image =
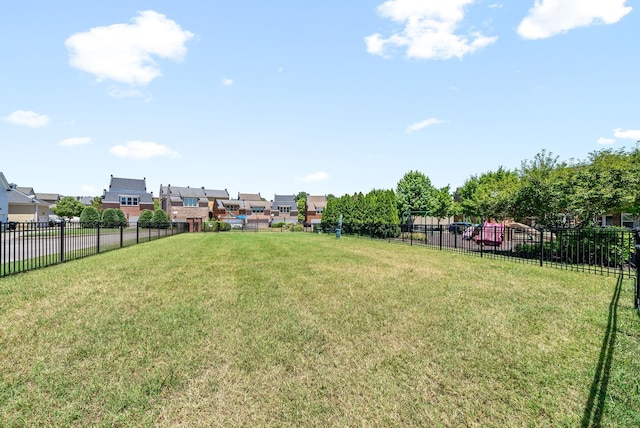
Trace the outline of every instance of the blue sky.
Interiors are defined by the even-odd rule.
[[[268,201],[276,193],[341,194],[393,188],[406,172],[419,169],[437,186],[460,187],[469,176],[503,167],[514,169],[544,148],[564,160],[585,158],[587,153],[604,148],[634,147],[640,136],[640,4],[630,0],[530,0],[520,1],[446,0],[375,0],[307,2],[289,0],[67,1],[0,0],[0,23],[4,36],[0,42],[0,169],[9,181],[46,193],[99,196],[113,176],[147,179],[148,190],[157,195],[160,184],[227,189],[231,193],[261,193]]]

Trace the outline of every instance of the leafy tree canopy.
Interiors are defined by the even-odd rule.
[[[424,212],[428,215],[432,214],[434,206],[434,197],[435,189],[431,183],[430,179],[424,174],[418,171],[408,171],[397,184],[396,194],[398,211],[403,215],[411,211],[418,212]]]
[[[473,176],[465,182],[463,186],[457,190],[457,194],[461,201],[461,206],[463,213],[469,216],[485,219],[494,218],[499,219],[503,219],[512,215],[515,196],[519,185],[519,181],[517,173],[500,167],[496,172],[486,172],[479,176]]]
[[[78,217],[80,216],[85,207],[81,202],[70,196],[62,198],[58,203],[57,201],[56,206],[52,211],[60,217],[68,217],[66,218]]]

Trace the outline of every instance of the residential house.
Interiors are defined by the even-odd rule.
[[[25,222],[48,223],[49,219],[49,204],[36,198],[35,193],[32,188],[19,187],[14,184],[9,184],[9,190],[7,194],[8,206],[8,221],[17,222]],[[18,190],[21,189],[29,193]]]
[[[228,199],[228,195],[227,191],[213,190],[202,187],[198,188],[174,186],[169,185],[165,186],[160,186],[159,202],[160,208],[166,212],[173,221],[189,223],[191,232],[201,231],[203,222],[213,218],[213,206],[217,198],[224,199]]]
[[[261,197],[260,193],[256,194],[246,193],[239,193],[238,198],[243,204],[241,211],[241,216],[244,216],[244,224],[250,226],[258,228],[269,228],[272,216],[271,203],[265,200]]]
[[[241,212],[244,212],[244,201],[233,199],[226,200],[218,199],[213,213],[215,219],[219,221],[223,221],[231,224],[242,225],[244,224],[244,219],[242,216]]]
[[[93,201],[94,197],[90,196],[75,196],[74,198],[85,206],[91,206]]]
[[[205,194],[208,200],[209,212],[209,219],[217,219],[219,215],[224,214],[224,212],[218,212],[218,200],[229,200],[230,196],[227,190],[220,190],[204,189]]]
[[[1,171],[0,174],[0,227],[8,221],[9,204],[8,201],[8,194],[11,188],[4,175]]]
[[[612,226],[625,227],[631,229],[639,227],[640,223],[639,218],[629,213],[612,213],[601,216],[603,217],[598,218],[598,223],[602,226]]]
[[[295,195],[274,195],[274,199],[271,205],[271,211],[273,215],[273,221],[277,223],[279,222],[292,223],[298,223],[298,208],[297,203],[295,200]]]
[[[55,215],[53,211],[56,205],[62,198],[61,194],[48,193],[34,192],[35,196],[38,200],[43,201],[49,204],[49,209],[48,216]]]
[[[129,223],[136,223],[141,212],[146,209],[154,210],[153,194],[146,191],[146,178],[140,179],[119,178],[111,175],[110,182],[108,190],[105,189],[102,197],[102,208],[105,209],[111,208],[120,209],[125,215]]]
[[[321,223],[322,213],[326,207],[327,201],[326,196],[314,196],[308,195],[306,199],[304,218],[305,216],[305,224],[312,226]]]
[[[227,222],[233,225],[241,225],[245,227],[265,228],[269,227],[272,218],[271,207],[271,203],[263,199],[260,194],[238,193],[238,199],[232,199],[226,200],[218,199],[216,203],[215,218],[221,221]]]

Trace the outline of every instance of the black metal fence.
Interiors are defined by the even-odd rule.
[[[623,276],[636,279],[636,304],[640,303],[640,274],[636,268],[640,256],[637,250],[640,246],[639,232],[626,230],[619,228],[598,228],[578,229],[574,228],[544,229],[528,227],[511,227],[495,226],[473,227],[441,225],[391,225],[377,224],[359,225],[343,224],[339,234],[350,236],[361,236],[430,247],[450,251],[472,254],[481,257],[506,258],[517,261],[564,269]],[[338,225],[323,228],[325,232],[334,233]]]
[[[152,224],[148,227],[143,228],[138,226],[128,227],[124,225],[115,227],[103,227],[99,224],[87,227],[81,223],[70,222],[54,223],[12,223],[1,224],[0,235],[0,277],[56,264],[100,253],[107,251],[154,240],[188,231],[188,225],[184,223],[179,223],[156,225]]]

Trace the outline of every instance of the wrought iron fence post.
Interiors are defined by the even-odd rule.
[[[442,250],[443,248],[443,227],[442,225],[438,225],[439,235],[439,249]]]
[[[636,276],[634,298],[634,309],[640,309],[640,229],[634,230],[635,240],[635,260]]]
[[[458,231],[454,230],[454,248],[456,249],[458,248],[457,243],[457,232]],[[462,228],[462,233],[463,233],[467,230],[463,229]],[[450,238],[449,241],[450,243]]]
[[[120,227],[120,248],[123,248],[123,233],[125,225],[123,224],[121,224]]]
[[[60,255],[59,259],[61,263],[64,262],[64,254],[65,248],[64,244],[65,226],[66,221],[63,218],[60,224]]]
[[[541,228],[540,231],[540,240],[539,244],[540,252],[540,258],[539,262],[541,267],[543,266],[544,258],[544,228]]]
[[[136,244],[139,244],[139,230],[140,228],[139,223],[136,223]]]

